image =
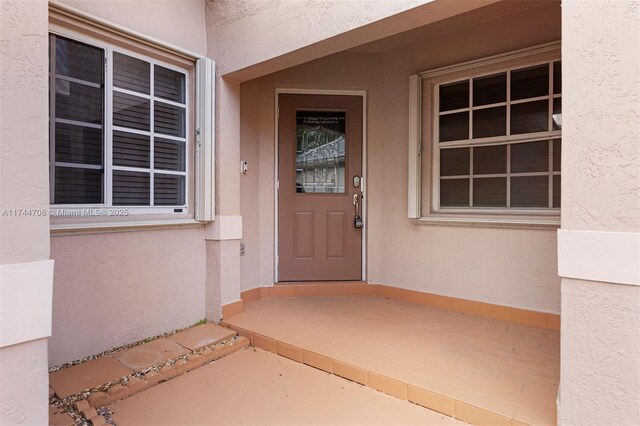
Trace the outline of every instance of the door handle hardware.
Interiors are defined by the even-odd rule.
[[[355,213],[354,220],[354,227],[358,229],[363,228],[364,226],[363,220],[359,214],[359,195],[357,192],[353,197],[353,201]]]

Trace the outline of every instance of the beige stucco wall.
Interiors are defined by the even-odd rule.
[[[48,425],[48,383],[47,350],[47,339],[39,339],[0,349],[0,364],[2,368],[0,372],[0,425]]]
[[[220,0],[207,0],[207,18],[210,48],[215,52],[220,74],[234,81],[243,82],[332,54],[382,38],[396,35],[439,20],[501,1],[497,0],[328,0],[324,1],[308,0],[243,1]]]
[[[205,23],[205,0],[151,0],[133,1],[111,0],[59,0],[60,2],[127,28],[155,38],[163,42],[203,55],[207,55],[207,43]]]
[[[49,259],[48,178],[48,72],[47,7],[45,2],[3,0],[0,4],[0,257],[0,404],[0,424],[47,425],[48,412],[47,337],[50,333],[51,277],[52,263]]]
[[[244,0],[209,0],[207,4],[207,19],[210,24],[209,30],[212,49],[219,55],[218,67],[222,75],[282,55],[386,17],[434,0],[354,0],[350,1],[332,0],[324,1],[302,0],[280,0],[266,1]]]
[[[36,2],[2,1],[2,31],[0,88],[2,95],[0,99],[1,113],[0,129],[1,135],[0,200],[2,209],[44,209],[48,212],[48,110],[48,74],[46,9]],[[0,263],[6,264],[48,259],[49,255],[48,231],[49,225],[48,215],[38,215],[35,211],[33,215],[0,215]],[[27,38],[26,34],[32,34],[31,38]]]
[[[635,47],[640,36],[640,4],[634,1],[564,0],[562,17],[563,35],[563,189],[562,229],[559,233],[560,248],[559,259],[562,281],[561,374],[558,420],[560,424],[575,425],[609,424],[624,425],[640,425],[640,123],[640,51]],[[588,253],[581,253],[580,243],[589,242]],[[593,260],[588,264],[580,259],[581,255]],[[617,264],[617,259],[629,259]]]
[[[68,235],[51,237],[51,257],[56,261],[53,302],[53,332],[49,347],[49,364],[53,366],[138,340],[189,325],[205,317],[206,256],[204,227],[184,229],[153,230],[72,236]],[[64,0],[65,3],[98,17],[198,54],[207,55],[207,43],[203,0],[172,0],[129,2],[118,1]]]
[[[567,77],[563,90],[572,95],[562,99],[566,109],[567,129],[572,137],[579,138],[581,142],[569,144],[563,152],[563,163],[573,168],[562,180],[563,200],[568,207],[562,211],[562,229],[584,229],[606,231],[640,231],[640,96],[638,68],[640,64],[640,51],[630,47],[638,42],[640,22],[640,4],[631,0],[603,1],[567,2],[567,12],[563,18],[563,36],[571,47],[563,50],[566,67],[563,72]]]
[[[564,278],[562,283],[561,383],[559,412],[558,419],[560,425],[640,425],[640,286],[621,285]]]
[[[201,228],[115,233],[69,237],[53,237],[51,241],[52,256],[55,260],[53,311],[53,333],[50,339],[50,365],[57,365],[121,345],[190,325],[205,317],[205,244]]]
[[[344,52],[241,84],[241,159],[249,161],[249,174],[241,177],[241,198],[246,254],[242,259],[242,289],[273,284],[274,182],[274,93],[276,87],[368,90],[367,198],[368,202],[367,250],[369,281],[440,294],[555,313],[560,311],[559,280],[557,274],[555,231],[414,225],[407,217],[407,178],[408,76],[417,72],[560,39],[560,3],[552,3],[450,33],[434,35],[428,40],[382,53]]]

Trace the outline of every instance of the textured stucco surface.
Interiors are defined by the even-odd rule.
[[[112,0],[60,0],[61,2],[77,8],[91,14],[155,38],[159,40],[202,55],[207,55],[207,41],[205,25],[205,0],[148,0],[134,1]]]
[[[561,401],[559,413],[559,424],[576,425],[640,425],[640,286],[630,286],[566,279],[562,279],[561,379]]]
[[[12,310],[2,311],[2,319],[8,323],[19,322],[20,315],[32,315],[38,319],[21,323],[22,330],[14,330],[12,345],[0,348],[0,424],[47,425],[48,411],[47,339],[32,340],[38,331],[38,337],[46,334],[50,319],[42,310],[51,306],[50,292],[51,280],[38,280],[37,265],[49,258],[48,179],[48,72],[47,3],[39,1],[18,1],[2,0],[0,6],[0,209],[27,209],[30,213],[0,215],[0,265],[19,264],[6,267],[4,271],[15,268],[23,270],[25,274],[4,274],[0,279],[3,295],[11,295],[10,300],[3,300],[4,306],[33,297],[32,289],[42,287],[42,291],[32,305],[20,303],[21,312],[14,316]],[[20,276],[30,280],[27,285],[20,281]]]
[[[563,202],[562,229],[581,229],[611,231],[640,231],[640,50],[638,46],[640,22],[640,2],[627,0],[593,1],[569,1],[563,4],[563,74],[568,76],[563,82],[563,135],[570,143],[564,144],[562,161],[564,171],[571,167],[570,173],[564,173],[562,183]]]
[[[48,425],[48,378],[47,355],[47,339],[39,339],[28,342],[0,349],[0,404],[0,425]]]
[[[222,74],[233,71],[276,57],[391,15],[434,0],[353,0],[349,1],[333,0],[278,0],[266,1],[244,0],[208,0],[206,8],[210,48],[214,51],[217,64]]]
[[[57,365],[111,348],[192,324],[205,317],[205,242],[201,228],[130,232],[67,237],[61,236],[51,238],[52,259],[55,259],[53,310],[53,334],[50,340],[50,365]]]
[[[636,48],[640,33],[640,3],[634,1],[564,0],[562,17],[563,45],[563,194],[562,227],[569,243],[580,244],[580,234],[602,240],[608,257],[622,259],[617,253],[637,252],[637,248],[624,242],[638,241],[640,228],[640,51]],[[562,278],[561,374],[559,416],[559,424],[584,425],[603,424],[640,425],[640,286],[601,282],[595,280],[627,281],[608,271],[602,262],[582,266],[575,251],[562,250],[560,264],[570,264],[572,274],[585,280]],[[626,270],[639,266],[635,258],[632,263],[621,266]],[[624,233],[623,238],[611,232]]]
[[[242,259],[242,289],[272,284],[274,277],[274,239],[274,93],[276,87],[331,89],[362,89],[368,91],[368,157],[367,198],[368,202],[367,251],[369,281],[439,294],[555,313],[560,311],[560,294],[557,266],[555,231],[414,225],[406,216],[407,182],[408,76],[420,71],[560,39],[560,8],[558,2],[531,9],[384,53],[376,54],[345,52],[241,84],[241,159],[249,161],[250,172],[241,178],[241,198],[246,254]]]
[[[46,3],[34,1],[4,1],[0,3],[0,178],[0,210],[11,209],[33,209],[32,214],[0,215],[0,264],[27,262],[47,259],[49,254],[48,230],[49,226],[48,211],[48,65],[47,10]]]

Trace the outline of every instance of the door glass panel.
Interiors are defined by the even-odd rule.
[[[346,112],[334,111],[296,111],[296,193],[345,193],[345,168],[346,152],[345,148]]]

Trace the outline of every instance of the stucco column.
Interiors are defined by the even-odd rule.
[[[48,172],[48,7],[45,1],[17,1],[1,0],[0,6],[0,280],[0,424],[18,424],[39,425],[48,423],[48,383],[47,338],[51,333],[51,314],[53,271],[53,261],[49,260]]]
[[[563,110],[562,195],[562,227],[558,234],[558,251],[559,273],[562,278],[561,337],[561,375],[558,422],[569,425],[640,425],[640,71],[640,53],[636,46],[640,35],[640,3],[628,0],[562,0]]]
[[[216,178],[216,216],[214,222],[206,226],[207,276],[205,300],[207,319],[217,321],[221,318],[221,306],[239,300],[241,284],[240,269],[240,240],[242,236],[242,219],[240,215],[240,95],[239,84],[228,81],[217,75],[216,94]]]

